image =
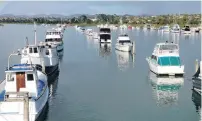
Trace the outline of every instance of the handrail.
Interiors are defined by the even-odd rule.
[[[15,56],[24,55],[28,55],[29,57],[30,63],[32,64],[29,64],[33,67],[30,55],[24,53],[20,53],[18,50],[18,53],[13,53],[9,55],[8,60],[8,65],[7,66],[9,71],[10,65],[10,60],[11,56]]]

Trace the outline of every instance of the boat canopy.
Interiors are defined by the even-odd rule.
[[[100,32],[109,33],[111,32],[110,28],[100,28]]]
[[[158,64],[162,66],[180,66],[181,65],[180,60],[180,58],[176,56],[168,56],[166,57],[158,57]]]

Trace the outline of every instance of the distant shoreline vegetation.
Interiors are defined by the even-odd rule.
[[[153,25],[157,27],[164,25],[166,25],[179,24],[181,27],[187,24],[191,26],[199,26],[201,23],[201,14],[177,14],[167,15],[147,16],[139,16],[125,15],[121,16],[114,14],[115,15],[97,14],[95,15],[81,15],[73,17],[64,17],[44,16],[42,17],[38,16],[33,17],[27,16],[5,16],[1,15],[0,18],[0,24],[8,24],[12,23],[17,24],[17,23],[22,24],[32,24],[35,22],[38,24],[67,24],[85,26],[91,26],[101,24],[113,24],[117,25],[124,24],[135,26],[142,26],[145,24],[149,24]]]

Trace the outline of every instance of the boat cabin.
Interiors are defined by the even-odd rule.
[[[46,37],[45,42],[61,42],[62,40],[62,32],[58,30],[52,29],[53,30],[48,30],[46,33]]]
[[[185,26],[184,27],[184,31],[190,31],[190,27],[187,25]]]
[[[156,61],[159,65],[164,66],[180,66],[181,64],[179,54],[179,48],[177,44],[169,43],[160,43],[156,45],[153,53],[151,57],[152,60]]]
[[[129,36],[127,34],[123,34],[118,37],[118,42],[122,44],[125,43],[131,43]]]
[[[100,33],[109,33],[110,35],[111,31],[110,28],[100,28]]]
[[[37,75],[37,71],[35,67],[32,66],[34,65],[28,64],[17,64],[9,68],[5,71],[6,75],[6,82],[5,91],[6,93],[13,92],[17,92],[15,93],[22,92],[29,92],[29,97],[38,97],[40,90],[37,89],[41,89],[42,90],[44,86],[44,82],[39,80]],[[11,93],[9,96],[14,97],[17,95]]]

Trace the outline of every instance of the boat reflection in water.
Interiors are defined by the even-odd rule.
[[[99,54],[101,57],[106,57],[111,55],[111,49],[112,51],[111,47],[111,43],[100,43],[100,47]]]
[[[130,66],[130,62],[132,62],[133,58],[131,53],[128,52],[124,52],[116,50],[115,51],[117,58],[117,60],[118,68],[123,71],[127,70]]]
[[[154,73],[150,72],[150,77],[149,77],[151,82],[153,93],[154,98],[156,99],[158,107],[159,106],[165,106],[170,105],[177,104],[178,98],[178,92],[180,88],[184,83],[184,79],[181,77],[170,77],[166,76],[164,77],[160,76],[162,77],[157,77]]]
[[[201,95],[197,92],[194,90],[192,90],[192,100],[196,108],[196,113],[197,111],[200,115],[201,113]]]

